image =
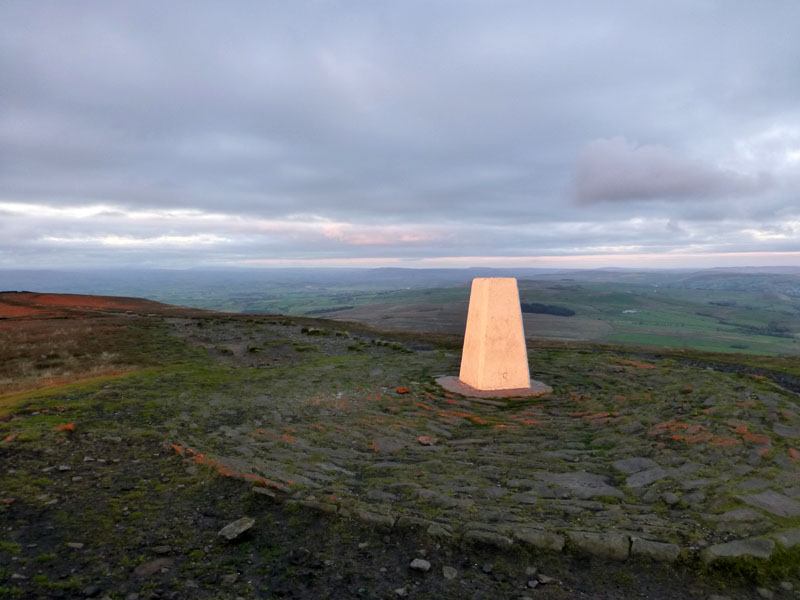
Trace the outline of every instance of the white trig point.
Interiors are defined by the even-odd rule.
[[[539,395],[552,391],[548,386],[530,379],[524,331],[516,278],[475,278],[472,285],[459,377],[443,377],[436,380],[446,389],[465,395],[498,397]]]

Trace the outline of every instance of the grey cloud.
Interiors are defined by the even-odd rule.
[[[785,158],[800,147],[796,99],[799,95],[797,24],[800,6],[785,2],[766,11],[748,2],[609,3],[443,0],[270,3],[245,0],[235,3],[74,0],[69,2],[0,2],[0,201],[59,207],[101,205],[123,213],[160,209],[189,209],[241,219],[319,218],[347,224],[348,236],[242,236],[229,244],[163,252],[164,261],[214,261],[223,256],[415,256],[571,252],[618,245],[666,248],[688,243],[684,232],[664,226],[671,218],[711,233],[715,220],[731,218],[715,235],[737,232],[748,218],[765,227],[796,214],[790,183],[800,169]],[[146,238],[214,233],[196,221],[169,226],[96,216],[82,221],[3,214],[0,253],[14,253],[23,243],[9,231],[26,231],[29,251],[77,260],[90,246],[37,242],[37,230],[58,239],[129,235]],[[351,244],[353,237],[404,225],[412,230],[428,225],[440,226],[438,237],[416,243]],[[158,262],[159,248],[125,251]],[[611,136],[650,142],[636,148]],[[235,236],[229,223],[219,228],[220,237]],[[682,197],[704,200],[694,203],[672,201]]]
[[[765,190],[769,184],[768,176],[750,176],[717,168],[699,161],[686,158],[661,145],[637,145],[623,138],[595,140],[585,145],[578,158],[573,181],[575,197],[580,202],[620,201],[662,199],[700,199],[752,195]]]

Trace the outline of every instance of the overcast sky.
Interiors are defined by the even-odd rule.
[[[0,2],[0,267],[153,266],[571,266],[683,266],[800,264],[800,2],[719,0],[596,2],[430,0],[296,1],[6,1]]]

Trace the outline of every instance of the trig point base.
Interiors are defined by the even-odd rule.
[[[459,377],[440,377],[435,381],[447,390],[464,395],[480,397],[515,397],[540,395],[552,391],[550,387],[530,379],[517,283],[515,278],[477,278],[473,280]]]

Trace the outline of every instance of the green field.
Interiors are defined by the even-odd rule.
[[[602,335],[596,326],[585,328],[584,334],[570,335],[572,339],[654,346],[683,347],[715,352],[776,355],[800,355],[800,298],[770,292],[713,290],[611,282],[547,281],[519,281],[521,302],[560,306],[576,312],[572,317],[535,315],[543,323],[541,337],[559,337],[552,332],[562,327],[603,322]],[[270,311],[292,314],[313,314],[418,330],[442,330],[441,323],[446,322],[445,329],[459,334],[469,297],[469,286],[387,291],[311,292],[295,293],[271,302],[263,301]],[[403,318],[391,323],[385,320],[403,311]],[[444,319],[442,312],[452,311],[453,319]],[[530,337],[538,337],[534,332],[527,332]]]

